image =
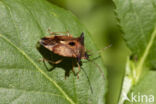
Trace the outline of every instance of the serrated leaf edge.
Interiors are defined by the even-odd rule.
[[[128,57],[126,68],[125,74],[122,85],[122,89],[120,94],[118,104],[123,104],[125,100],[127,100],[127,98],[126,98],[128,93],[133,85],[136,85],[139,80],[143,69],[144,63],[145,62],[147,57],[149,53],[155,38],[156,38],[156,27],[155,27],[151,35],[151,37],[148,44],[147,43],[147,47],[146,47],[144,52],[140,60],[139,61],[139,62],[136,67],[134,62],[129,60],[129,59]]]

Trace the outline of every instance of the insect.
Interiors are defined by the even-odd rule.
[[[57,35],[58,31],[56,34],[56,32],[52,32],[50,36],[47,36],[40,39],[39,44],[40,44],[47,49],[57,55],[63,57],[59,59],[54,61],[45,59],[47,61],[52,64],[60,64],[67,59],[71,60],[72,61],[71,65],[72,63],[72,70],[74,73],[79,79],[79,75],[78,75],[81,69],[80,66],[82,64],[81,60],[83,59],[87,59],[88,61],[89,57],[89,56],[87,52],[86,51],[84,41],[84,35],[83,31],[79,37],[74,37],[67,32],[67,35]],[[75,74],[74,67],[77,66],[78,66],[78,72]]]
[[[74,74],[75,76],[76,74],[78,79],[79,77],[79,73],[81,70],[82,69],[86,75],[87,78],[90,86],[91,91],[93,94],[93,92],[89,78],[87,75],[87,74],[83,68],[81,67],[82,63],[81,59],[87,59],[85,60],[92,61],[89,58],[90,55],[87,52],[85,48],[84,39],[84,35],[83,31],[79,37],[74,37],[67,32],[50,32],[51,35],[49,36],[44,37],[39,40],[39,44],[45,48],[51,52],[49,53],[53,53],[54,54],[43,59],[53,65],[64,67],[66,71],[65,65],[69,70],[71,67]],[[104,79],[104,75],[102,71],[98,65],[97,63],[96,65],[102,74]],[[78,72],[76,73],[75,74],[74,67],[77,66],[78,68]],[[39,49],[40,53],[44,56],[47,55],[47,53],[46,55],[44,50],[44,52],[41,52]],[[67,33],[67,35],[58,35],[58,33]],[[65,75],[65,80],[66,78],[66,73]],[[109,47],[104,48],[105,49]],[[95,64],[94,61],[93,63]],[[43,55],[44,53],[45,55]],[[51,57],[53,58],[50,58]]]

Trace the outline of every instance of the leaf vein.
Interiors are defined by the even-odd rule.
[[[142,68],[145,61],[149,53],[150,49],[151,48],[153,43],[154,43],[154,40],[156,36],[156,27],[155,27],[153,32],[152,33],[151,37],[147,46],[143,54],[143,55],[140,60],[136,69],[138,75],[137,76],[136,80],[137,82],[139,78],[143,68]]]
[[[30,61],[30,62],[42,75],[46,78],[54,85],[55,85],[55,86],[65,97],[71,104],[75,104],[75,102],[73,102],[73,100],[65,93],[67,92],[64,92],[62,88],[50,77],[41,69],[39,67],[26,53],[22,50],[20,48],[16,47],[16,45],[11,42],[11,41],[1,34],[0,33],[0,37],[1,37],[7,42],[15,48],[29,61]]]
[[[0,89],[7,90],[14,90],[28,93],[34,93],[47,94],[55,96],[62,97],[64,98],[65,97],[54,93],[44,92],[40,91],[28,90],[20,89],[10,88],[6,88],[0,87]]]

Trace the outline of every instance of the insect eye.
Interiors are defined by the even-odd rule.
[[[70,47],[71,46],[74,46],[75,44],[75,42],[69,42]]]

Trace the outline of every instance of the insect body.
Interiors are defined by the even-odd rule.
[[[70,58],[77,61],[76,62],[76,63],[79,69],[79,72],[77,72],[77,76],[80,71],[81,59],[87,59],[88,61],[89,56],[86,51],[85,47],[84,46],[84,33],[82,32],[80,36],[76,38],[71,35],[52,35],[41,38],[41,40],[39,42],[41,45],[47,49],[55,54],[56,54],[64,58],[69,58],[70,60]],[[55,60],[57,61],[53,62],[49,60],[52,64],[58,64],[62,62],[63,61],[65,61],[61,59],[59,60]],[[73,71],[75,70],[72,67]],[[75,66],[74,64],[73,67]]]
[[[84,35],[83,31],[79,37],[74,37],[68,33],[68,35],[55,35],[57,34],[53,32],[50,36],[47,36],[40,39],[39,44],[52,53],[52,56],[50,55],[49,54],[47,58],[47,55],[45,51],[42,52],[41,50],[43,49],[38,49],[42,55],[45,59],[45,61],[47,61],[54,66],[59,67],[63,67],[61,68],[65,69],[65,79],[67,75],[68,76],[69,76],[69,72],[71,68],[73,72],[79,79],[78,73],[79,74],[81,68],[83,70],[87,77],[90,87],[92,94],[93,92],[89,78],[87,75],[87,74],[83,68],[81,67],[82,63],[81,59],[87,59],[85,60],[92,61],[89,58],[89,56],[86,51],[84,41]],[[74,67],[77,66],[78,66],[79,71],[75,74]],[[104,75],[102,71],[98,65],[93,62],[98,68],[103,75],[104,78]]]

